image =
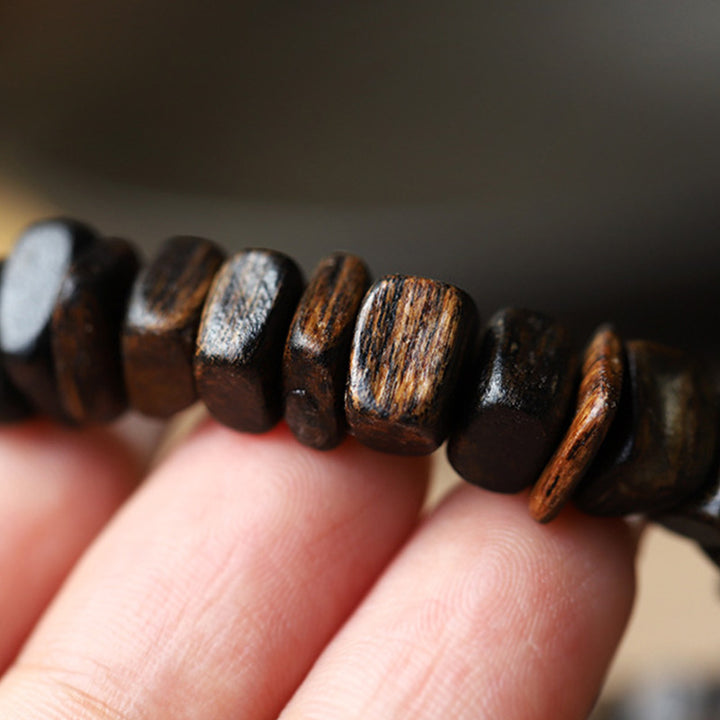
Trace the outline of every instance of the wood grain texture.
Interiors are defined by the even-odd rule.
[[[531,515],[540,522],[548,522],[555,517],[570,498],[596,456],[613,422],[621,396],[624,371],[623,349],[622,342],[612,327],[605,325],[597,329],[585,350],[581,373],[581,380],[574,417],[561,443],[542,473],[532,490],[529,503]]]
[[[303,289],[303,277],[297,266],[289,257],[274,251],[253,249],[236,254],[225,263],[217,275],[203,312],[197,343],[194,365],[199,396],[216,419],[228,426],[241,431],[260,433],[269,430],[282,416],[282,382],[281,373],[283,350],[290,323]]]
[[[423,278],[396,275],[384,278],[371,287],[363,301],[354,333],[346,395],[346,417],[352,433],[363,443],[375,449],[396,454],[417,455],[431,453],[440,446],[449,433],[451,418],[455,410],[455,396],[467,347],[476,330],[477,314],[472,299],[459,289],[447,284]]]
[[[485,332],[472,375],[464,387],[464,401],[460,420],[450,435],[447,452],[451,464],[464,480],[493,491],[511,493],[518,492],[535,482],[553,451],[561,435],[575,385],[575,361],[570,335],[562,326],[543,315],[522,309],[509,308],[499,312],[491,319]]]
[[[675,505],[694,493],[706,481],[716,447],[717,423],[716,413],[704,375],[698,365],[682,351],[647,341],[626,342],[627,366],[628,370],[617,418],[599,455],[575,493],[575,502],[583,511],[597,515],[623,515],[633,513],[654,513]]]
[[[2,359],[0,355],[0,424],[5,424],[18,422],[32,415],[32,410],[29,404],[15,386],[6,371]],[[0,260],[0,298],[2,295],[2,283],[4,260]]]
[[[370,284],[370,276],[365,264],[357,257],[343,253],[337,253],[322,261],[314,273],[302,297],[290,327],[283,357],[283,379],[286,422],[300,442],[317,449],[330,449],[338,445],[345,435],[346,425],[344,407],[344,396],[354,324],[362,299]]]
[[[0,300],[0,350],[3,354],[6,369],[16,386],[38,411],[62,422],[69,422],[57,391],[54,362],[51,349],[51,320],[64,279],[69,268],[81,255],[98,242],[97,233],[87,226],[72,220],[59,218],[37,223],[29,227],[21,236],[5,265]]]
[[[56,373],[58,391],[65,413],[77,423],[100,423],[112,421],[127,408],[127,398],[124,385],[120,343],[121,330],[130,289],[139,269],[139,258],[133,248],[127,241],[112,239],[99,242],[71,264],[64,279],[52,317],[51,328],[51,341]]]
[[[122,340],[125,379],[130,405],[146,415],[165,419],[192,404],[197,397],[193,373],[193,360],[198,327],[204,303],[213,280],[225,257],[224,251],[211,241],[193,237],[175,237],[166,242],[152,263],[141,272],[134,285],[129,302]]]

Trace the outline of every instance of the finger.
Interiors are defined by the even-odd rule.
[[[100,431],[69,431],[46,423],[36,422],[12,428],[4,428],[0,434],[0,584],[0,673],[6,668],[31,628],[77,558],[137,482],[138,472],[133,453],[109,433]]]
[[[332,453],[321,453],[299,446],[284,427],[264,436],[242,436],[211,423],[204,426],[158,468],[156,474],[128,504],[87,555],[0,687],[0,717],[106,718],[131,717],[214,719],[221,717],[275,718],[323,647],[414,527],[424,495],[425,462],[380,455],[349,441]]]
[[[537,525],[528,516],[524,498],[492,495],[466,487],[455,493],[420,530],[316,664],[283,715],[282,720],[355,718],[391,720],[395,718],[470,720],[478,718],[578,720],[587,717],[628,616],[633,597],[633,540],[624,523],[587,518],[570,511],[550,526]]]

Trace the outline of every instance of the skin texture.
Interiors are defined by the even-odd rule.
[[[0,588],[0,655],[5,673],[0,682],[0,717],[7,720],[41,716],[49,720],[235,718],[299,720],[401,718],[581,719],[592,705],[633,603],[635,538],[621,521],[586,518],[569,510],[550,526],[541,527],[528,518],[524,497],[492,495],[471,486],[458,489],[427,517],[420,515],[428,476],[426,460],[377,454],[348,439],[336,450],[321,453],[299,445],[283,425],[261,436],[241,435],[206,421],[161,462],[132,494],[138,475],[131,451],[110,436],[62,431],[40,424],[0,432],[0,520],[12,519],[0,550],[0,577],[11,579]]]
[[[15,428],[1,428],[0,437],[0,525],[3,529],[0,544],[0,575],[3,579],[0,596],[0,672],[6,669],[30,629],[88,543],[107,521],[117,507],[130,493],[140,476],[140,469],[130,451],[107,432],[99,431],[77,433],[43,422],[32,422]]]

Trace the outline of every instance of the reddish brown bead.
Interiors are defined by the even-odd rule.
[[[530,513],[538,522],[548,522],[554,518],[571,496],[575,488],[587,471],[599,450],[613,422],[620,398],[624,373],[623,350],[621,340],[610,326],[601,326],[595,333],[585,352],[582,369],[582,377],[574,418],[561,443],[532,490],[530,498]]]
[[[716,445],[716,412],[701,369],[683,352],[651,342],[633,341],[626,344],[628,370],[617,417],[596,461],[578,488],[575,497],[576,504],[587,513],[599,515],[618,515],[658,512],[681,502],[698,490],[707,478]]]
[[[55,365],[58,391],[65,413],[77,423],[100,423],[112,421],[127,408],[127,401],[123,378],[120,343],[120,334],[130,288],[139,268],[139,260],[135,251],[128,242],[113,239],[97,243],[70,266],[61,288],[52,318],[51,340]]]
[[[472,300],[462,291],[450,285],[423,278],[400,276],[390,276],[379,281],[368,292],[361,308],[355,328],[346,396],[346,416],[352,432],[362,443],[376,449],[397,454],[417,455],[431,453],[440,446],[449,432],[458,380],[470,337],[475,333],[476,311]]]
[[[299,441],[317,449],[329,449],[339,444],[345,433],[344,394],[354,323],[362,300],[370,281],[366,266],[358,257],[342,253],[337,253],[322,261],[316,270],[302,297],[292,322],[284,352],[283,377],[285,400],[285,419]]]
[[[154,261],[141,272],[134,285],[129,302],[122,340],[125,380],[131,406],[149,416],[165,418],[191,405],[197,397],[193,374],[193,360],[197,331],[204,302],[214,277],[224,258],[224,252],[211,241],[192,237],[177,237],[167,241]]]
[[[292,260],[283,254],[267,250],[249,250],[235,255],[226,262],[218,273],[208,297],[198,335],[194,365],[199,395],[213,416],[227,426],[247,432],[263,432],[268,430],[280,419],[282,412],[282,386],[281,371],[283,348],[290,322],[303,288],[302,274]]]
[[[0,347],[7,372],[19,390],[39,411],[61,421],[68,421],[57,390],[54,364],[51,348],[51,319],[68,269],[81,255],[98,242],[98,237],[92,229],[80,223],[65,218],[36,223],[23,233],[5,264],[0,300]]]
[[[463,388],[467,396],[460,421],[451,433],[448,445],[448,458],[455,469],[466,481],[496,492],[515,493],[534,482],[551,454],[562,431],[574,386],[575,361],[569,334],[563,327],[542,315],[525,310],[509,308],[498,312],[491,320],[485,333],[472,375]]]

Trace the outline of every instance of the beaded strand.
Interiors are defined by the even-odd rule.
[[[720,480],[717,469],[717,403],[706,372],[684,352],[646,341],[622,341],[610,325],[597,329],[579,360],[567,331],[552,319],[531,311],[509,308],[496,313],[481,332],[473,299],[455,286],[424,278],[392,274],[374,283],[360,258],[339,252],[322,261],[306,285],[295,262],[279,251],[247,249],[229,257],[213,242],[192,236],[168,239],[154,260],[142,268],[136,250],[126,241],[103,238],[88,226],[74,220],[54,219],[34,224],[24,232],[0,270],[0,422],[11,423],[39,414],[73,425],[110,422],[129,407],[154,417],[167,418],[200,399],[219,422],[243,432],[265,432],[283,417],[299,441],[318,450],[331,450],[349,432],[365,445],[388,453],[417,455],[431,453],[446,441],[449,460],[463,480],[497,492],[530,490],[530,511],[537,520],[548,523],[571,498],[585,513],[610,516],[643,513],[696,541],[720,565]]]

